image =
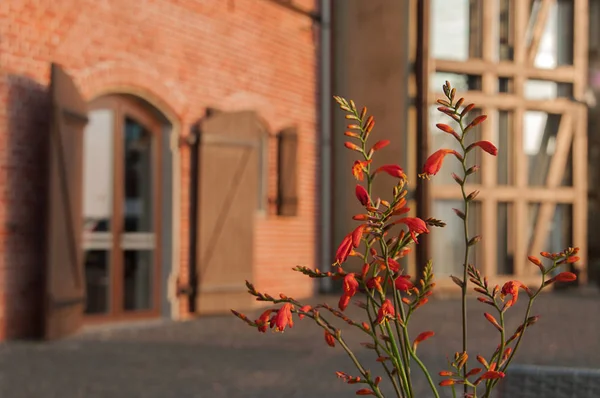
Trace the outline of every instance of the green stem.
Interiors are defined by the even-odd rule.
[[[461,117],[459,124],[461,131],[461,135],[460,144],[462,149],[463,155],[461,163],[463,170],[463,180],[460,186],[464,204],[465,205],[463,222],[464,230],[465,252],[463,266],[463,282],[461,294],[462,298],[462,346],[463,352],[467,352],[467,299],[468,277],[468,261],[470,252],[468,226],[469,206],[469,201],[465,190],[465,186],[468,175],[467,176],[466,154],[467,156],[464,140],[465,132]],[[468,360],[464,362],[463,368],[463,372],[466,373],[467,365]],[[464,392],[466,395],[468,391],[468,387],[465,383],[464,388]]]
[[[527,321],[530,315],[531,310],[533,303],[535,299],[540,293],[543,290],[544,286],[545,273],[542,273],[542,280],[541,284],[539,288],[534,295],[530,297],[524,318],[523,327],[521,333],[516,342],[513,350],[511,354],[502,368],[498,367],[498,370],[501,371],[506,372],[516,353],[519,347],[524,336],[525,332],[527,328]],[[492,391],[499,381],[498,379],[492,381],[483,398],[488,398]],[[555,260],[553,266],[557,265]]]
[[[378,356],[381,357],[380,344],[376,336],[376,327],[370,307],[371,305],[374,306],[373,301],[369,293],[367,296],[367,313],[373,334],[372,337],[375,344],[375,350]],[[404,387],[401,389],[396,379],[388,368],[384,361],[382,365],[388,377],[392,383],[396,392],[397,396],[400,398],[404,398],[405,396],[403,392]],[[386,349],[386,353],[389,354]]]
[[[401,374],[404,382],[408,389],[408,397],[414,398],[414,394],[410,380],[406,373],[406,369],[400,361],[402,360],[396,341],[393,335],[393,330],[392,332],[390,324],[387,319],[384,322],[392,346],[394,361],[396,367]]]
[[[433,393],[436,398],[440,398],[439,394],[435,385],[426,367],[422,361],[417,357],[415,352],[411,348],[410,352],[413,359],[415,360],[422,370],[424,374],[427,379]]]

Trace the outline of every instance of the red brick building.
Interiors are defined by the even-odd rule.
[[[145,2],[130,0],[8,0],[0,3],[0,284],[0,340],[35,336],[60,337],[84,323],[164,316],[178,319],[252,305],[243,285],[244,278],[253,279],[258,287],[299,297],[312,295],[314,284],[288,270],[297,264],[315,266],[317,251],[318,118],[319,26],[316,22],[316,0],[296,0],[292,6],[266,0],[161,0]]]

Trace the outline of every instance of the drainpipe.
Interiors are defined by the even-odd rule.
[[[331,89],[332,53],[331,36],[332,0],[321,0],[320,53],[320,86],[321,98],[320,103],[321,113],[320,168],[320,217],[321,231],[320,267],[325,273],[331,269],[331,246],[332,224],[331,202],[332,198],[331,136],[332,94]],[[330,278],[320,278],[320,292],[325,293],[331,291],[332,285]]]

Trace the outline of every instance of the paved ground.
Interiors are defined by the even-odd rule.
[[[139,397],[149,398],[178,397],[244,398],[315,397],[337,398],[353,396],[354,389],[335,378],[334,370],[353,371],[341,348],[331,349],[324,344],[322,332],[306,320],[297,322],[294,328],[282,334],[259,334],[232,316],[206,318],[184,323],[159,322],[89,330],[73,338],[52,344],[23,342],[0,345],[0,398]],[[535,313],[543,316],[531,332],[517,363],[577,367],[600,368],[600,295],[593,289],[588,293],[552,293],[544,296],[538,301]],[[445,301],[433,300],[415,316],[412,330],[414,335],[424,330],[434,330],[437,335],[420,346],[420,353],[430,368],[437,371],[444,366],[445,357],[458,349],[460,342],[459,301],[450,299]],[[471,300],[471,338],[473,349],[493,348],[497,343],[487,338],[496,332],[483,318],[482,313],[488,307]],[[432,396],[419,382],[420,397]],[[348,339],[355,345],[363,338],[351,334]],[[369,358],[369,352],[358,348],[359,358]],[[322,298],[333,303],[336,297]]]

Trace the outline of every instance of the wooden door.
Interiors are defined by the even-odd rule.
[[[83,132],[87,122],[87,107],[70,76],[59,65],[53,64],[51,70],[52,121],[49,144],[48,185],[45,267],[46,282],[44,334],[46,339],[56,339],[72,334],[81,326],[85,296],[81,241],[82,227],[81,213],[82,209],[82,154]]]
[[[254,220],[259,198],[259,175],[262,171],[261,152],[262,132],[260,122],[254,112],[222,112],[209,117],[200,123],[198,191],[198,228],[196,260],[197,268],[197,284],[196,309],[199,314],[226,311],[231,308],[241,308],[248,307],[250,300],[243,280],[251,279],[254,256]]]
[[[587,170],[586,125],[587,109],[582,103],[586,90],[588,4],[586,0],[478,0],[445,2],[430,0],[432,8],[430,15],[431,53],[427,66],[431,77],[428,102],[430,106],[429,118],[430,152],[451,145],[444,134],[435,130],[439,113],[435,109],[435,100],[443,97],[440,86],[448,79],[469,102],[474,102],[488,118],[477,133],[477,138],[493,141],[499,148],[498,157],[482,156],[475,161],[482,166],[481,174],[472,179],[468,191],[479,190],[480,194],[474,204],[474,213],[478,221],[471,226],[484,237],[477,247],[474,260],[485,273],[499,281],[517,276],[523,282],[536,281],[536,269],[527,263],[527,255],[538,254],[540,250],[557,251],[568,246],[581,246],[581,264],[586,264],[587,244]],[[432,181],[430,198],[432,202],[432,216],[454,221],[451,208],[460,203],[460,193],[448,174],[450,166]],[[452,241],[454,235],[447,229],[431,233],[439,246],[433,249],[433,257],[447,261],[462,243]],[[438,260],[438,274],[456,273],[455,269]],[[460,268],[462,259],[453,262]]]
[[[112,95],[96,99],[91,105],[89,125],[85,132],[84,193],[84,220],[86,227],[83,235],[84,261],[88,294],[85,307],[86,322],[104,322],[114,320],[157,316],[160,311],[160,281],[161,203],[161,124],[154,114],[138,101],[131,97]]]

